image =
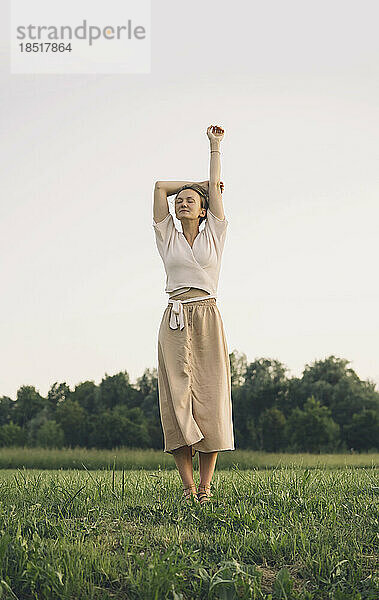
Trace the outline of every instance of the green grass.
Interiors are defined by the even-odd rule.
[[[175,462],[172,456],[162,451],[152,450],[123,448],[111,450],[77,448],[51,449],[19,447],[0,448],[0,468],[5,469],[13,468],[64,469],[113,469],[114,464],[116,469],[176,469]],[[358,468],[370,468],[378,465],[379,453],[343,454],[317,454],[303,453],[299,454],[279,453],[272,453],[244,450],[219,452],[217,460],[217,468],[224,470],[232,469],[237,465],[239,469],[266,468],[280,468],[284,466],[307,468],[322,468],[327,469],[344,468],[349,465]],[[198,453],[194,462],[197,464]]]
[[[283,465],[269,469],[266,461],[263,469],[217,468],[213,480],[213,496],[211,504],[187,506],[181,503],[181,482],[176,470],[50,470],[11,469],[0,472],[0,575],[2,599],[126,599],[161,600],[217,599],[312,600],[378,600],[379,593],[377,541],[378,537],[378,479],[376,466],[356,468],[347,466],[320,468],[311,463],[309,468]],[[306,463],[312,457],[303,455]]]

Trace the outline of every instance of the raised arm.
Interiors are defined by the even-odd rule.
[[[222,198],[222,189],[220,183],[221,162],[220,157],[221,141],[224,135],[224,131],[221,127],[210,125],[207,130],[207,135],[210,141],[210,168],[209,191],[209,207],[212,213],[217,217],[222,220],[225,218]]]
[[[176,181],[156,181],[154,189],[154,199],[153,216],[156,223],[160,222],[167,216],[169,212],[169,208],[167,198],[169,196],[176,194],[181,187],[193,183],[197,183],[201,184],[204,182]]]

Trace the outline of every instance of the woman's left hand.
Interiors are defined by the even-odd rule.
[[[224,129],[218,126],[212,125],[207,128],[207,135],[211,142],[212,141],[219,141],[219,142],[223,139],[224,133]]]

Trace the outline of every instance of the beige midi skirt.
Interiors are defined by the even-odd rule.
[[[181,446],[192,446],[192,457],[197,451],[204,452],[235,450],[232,414],[230,362],[222,319],[215,298],[183,303],[184,328],[171,329],[169,324],[172,304],[168,304],[163,314],[158,333],[158,385],[160,414],[164,438],[164,452],[170,453]]]

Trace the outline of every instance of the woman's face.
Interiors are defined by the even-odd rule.
[[[197,219],[201,216],[205,216],[206,212],[202,207],[200,194],[194,190],[190,189],[185,189],[180,192],[176,198],[175,203],[175,212],[176,216],[179,220],[186,219]]]

